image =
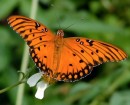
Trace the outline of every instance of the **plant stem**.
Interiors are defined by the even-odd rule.
[[[21,72],[25,73],[26,75],[26,72],[29,60],[29,50],[27,45],[25,44],[24,50],[23,57],[21,65]],[[16,101],[16,105],[22,105],[23,96],[24,92],[25,84],[21,84],[20,86],[19,84],[17,95]],[[37,8],[38,4],[38,0],[32,0],[32,4],[31,9],[30,18],[33,18],[34,19],[36,15]],[[21,78],[21,74],[19,78],[20,80]]]
[[[0,94],[5,92],[19,85],[20,84],[25,83],[25,81],[21,81],[17,82],[17,83],[10,86],[1,90],[0,89]]]

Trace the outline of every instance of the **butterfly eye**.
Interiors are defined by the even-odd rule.
[[[62,36],[63,38],[64,34],[63,30],[58,30],[57,32],[57,36]]]

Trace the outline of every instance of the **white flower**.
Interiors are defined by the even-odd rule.
[[[37,90],[37,91],[35,95],[35,97],[39,99],[43,99],[44,95],[44,93],[45,89],[49,86],[47,82],[43,81],[44,80],[39,81],[43,75],[43,72],[38,72],[40,73],[37,73],[33,75],[27,80],[27,84],[31,87],[35,86],[36,84]]]
[[[44,95],[44,92],[45,90],[48,86],[48,84],[43,82],[44,81],[41,81],[37,83],[37,91],[35,95],[35,97],[39,99],[43,99]]]
[[[37,73],[33,75],[29,78],[28,77],[27,84],[31,87],[32,87],[36,85],[37,83],[41,78],[43,74],[41,73],[43,72],[38,72],[40,73]]]

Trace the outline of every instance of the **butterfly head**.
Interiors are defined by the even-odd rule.
[[[59,47],[59,46],[63,44],[63,40],[64,34],[63,30],[59,30],[58,29],[57,34],[55,38],[55,45]]]
[[[63,30],[58,30],[57,32],[57,36],[60,37],[64,37],[64,33]]]

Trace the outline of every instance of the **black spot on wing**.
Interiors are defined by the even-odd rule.
[[[69,66],[74,66],[71,64],[69,64]]]
[[[27,39],[28,37],[28,35],[24,35],[24,37],[22,38]]]
[[[73,56],[75,56],[77,55],[73,53]]]
[[[85,43],[82,41],[79,43],[82,45]]]
[[[31,32],[32,32],[32,29],[28,30]]]
[[[81,40],[78,38],[77,37],[76,42],[79,42]]]
[[[18,33],[21,34],[25,32],[25,30],[23,30]]]
[[[81,53],[84,53],[84,50],[81,50]]]
[[[40,47],[38,47],[39,52],[40,51]]]
[[[48,30],[49,29],[45,28],[45,32],[48,32]]]
[[[94,41],[87,39],[86,42],[88,42],[90,46],[93,46],[93,43]]]
[[[99,57],[100,62],[104,62],[103,58]]]
[[[36,22],[35,23],[35,27],[37,30],[39,26],[40,28],[40,24]]]
[[[79,61],[79,63],[83,63],[84,62],[81,58]]]
[[[29,46],[32,42],[33,41],[27,41],[27,43]]]

